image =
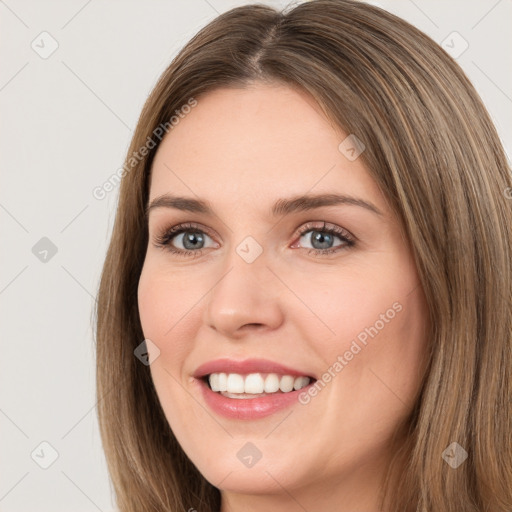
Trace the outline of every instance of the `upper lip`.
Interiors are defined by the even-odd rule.
[[[213,373],[236,373],[240,374],[259,373],[274,373],[283,375],[300,376],[307,376],[316,379],[309,372],[285,366],[279,363],[270,360],[262,359],[255,359],[235,360],[227,358],[223,358],[207,362],[199,366],[194,373],[194,377],[198,378],[202,378]]]

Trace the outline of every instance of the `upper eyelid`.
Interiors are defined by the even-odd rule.
[[[196,222],[184,221],[185,222],[171,223],[167,223],[162,226],[155,225],[152,228],[150,223],[149,226],[149,231],[156,234],[161,233],[165,233],[173,231],[186,230],[197,230],[203,231],[208,234],[211,233],[216,233],[216,231],[201,224]]]

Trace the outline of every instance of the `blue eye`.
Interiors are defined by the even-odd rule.
[[[312,234],[309,237],[312,247],[308,248],[308,254],[312,254],[324,255],[334,253],[354,246],[355,242],[352,236],[344,229],[331,223],[328,228],[324,221],[321,226],[315,224],[317,223],[308,223],[299,229],[300,240],[307,237],[308,234]],[[334,239],[337,239],[341,242],[333,245]]]
[[[200,232],[187,231],[183,231],[180,233],[174,235],[174,242],[182,243],[185,251],[186,250],[202,249],[205,244],[205,237],[206,235]],[[181,236],[181,242],[178,241]]]
[[[187,256],[196,256],[200,255],[205,247],[205,238],[211,238],[203,229],[194,224],[186,223],[188,224],[181,224],[173,227],[156,238],[156,245],[165,249],[172,253]],[[177,248],[173,245],[176,240],[181,239],[178,243],[183,244],[183,249]],[[218,246],[214,241],[212,247]]]
[[[184,223],[163,231],[163,233],[156,237],[155,244],[160,247],[174,254],[186,257],[197,257],[203,254],[204,248],[218,248],[219,244],[214,241],[205,228],[193,223]],[[295,236],[300,236],[299,241],[306,238],[311,232],[310,241],[312,247],[306,249],[310,255],[312,253],[320,256],[338,252],[351,247],[355,245],[355,240],[347,231],[333,224],[328,225],[323,221],[320,225],[314,222],[310,222],[300,228]],[[208,239],[212,241],[209,246],[204,245]],[[181,244],[183,248],[178,247],[174,244]],[[334,243],[337,238],[339,243]],[[297,244],[291,247],[296,248]]]
[[[350,241],[342,236],[336,234],[332,232],[324,230],[323,231],[317,230],[311,230],[305,233],[307,234],[301,236],[301,239],[305,237],[311,232],[310,242],[313,246],[309,252],[311,252],[311,250],[320,252],[325,253],[337,252],[338,248],[342,248],[346,246],[350,246]],[[341,242],[337,244],[334,244],[333,241],[336,237]]]

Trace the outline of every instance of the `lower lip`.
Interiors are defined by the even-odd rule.
[[[296,403],[300,403],[298,400],[300,393],[307,392],[310,386],[314,385],[314,381],[307,386],[298,390],[285,393],[277,393],[262,397],[242,399],[226,397],[217,392],[212,391],[208,385],[201,379],[197,379],[202,391],[204,399],[207,404],[214,412],[231,419],[248,419],[246,420],[259,419],[271,415]]]

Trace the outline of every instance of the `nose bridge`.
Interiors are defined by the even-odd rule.
[[[222,275],[216,283],[209,294],[206,323],[211,327],[227,336],[236,337],[238,331],[246,325],[256,325],[260,328],[264,327],[272,329],[277,327],[282,320],[282,309],[278,298],[279,294],[276,288],[280,284],[267,267],[268,260],[262,246],[252,237],[247,237],[230,251],[225,260]]]

